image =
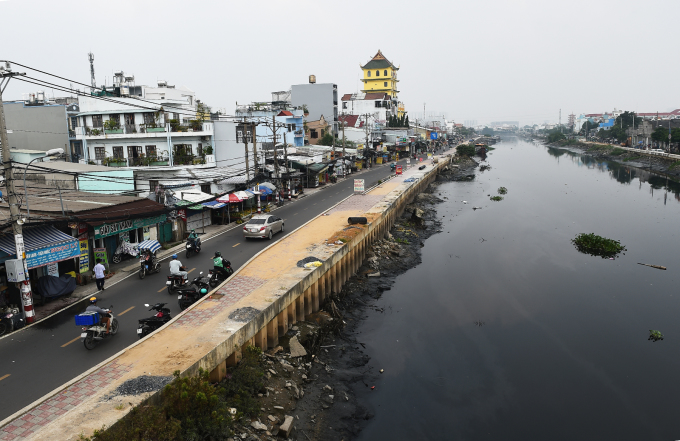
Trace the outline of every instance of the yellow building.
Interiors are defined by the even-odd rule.
[[[399,68],[395,66],[388,60],[384,56],[379,49],[377,53],[368,63],[361,67],[363,74],[362,82],[364,83],[364,89],[361,91],[365,93],[376,92],[381,92],[389,94],[392,98],[396,99],[398,94],[397,85],[398,81],[397,76],[397,72]]]

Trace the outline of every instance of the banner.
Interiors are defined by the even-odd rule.
[[[71,258],[79,257],[80,252],[78,242],[74,241],[65,244],[34,250],[26,253],[26,260],[28,269],[44,266],[50,263],[57,262]]]
[[[365,183],[364,179],[354,179],[354,192],[363,192]]]
[[[87,239],[81,239],[79,242],[80,246],[79,267],[79,273],[84,273],[90,270],[89,258],[89,243]]]
[[[56,277],[59,277],[58,267],[58,263],[54,262],[47,265],[47,271],[48,275]]]
[[[164,214],[152,218],[132,219],[109,224],[105,224],[94,228],[95,239],[98,239],[139,228],[153,225],[166,221],[167,216]]]
[[[93,249],[95,262],[99,259],[101,259],[101,263],[107,267],[108,269],[108,264],[106,248],[95,248]]]

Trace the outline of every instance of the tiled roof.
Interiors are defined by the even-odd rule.
[[[89,210],[76,215],[77,218],[93,226],[134,218],[152,217],[169,212],[164,205],[146,198],[143,198],[132,202],[111,206]]]
[[[358,115],[340,115],[337,119],[341,122],[345,122],[345,126],[348,127],[355,127],[357,121],[359,117]]]
[[[352,94],[344,94],[341,99],[341,101],[350,101],[352,97]]]
[[[384,56],[379,49],[377,53],[370,62],[363,66],[362,65],[362,69],[374,69],[391,68],[395,70],[399,69],[396,67],[384,57]]]
[[[387,94],[379,92],[375,92],[371,93],[366,93],[364,99],[365,100],[371,100],[386,99]]]
[[[283,110],[276,116],[293,116],[293,114],[289,111]]]

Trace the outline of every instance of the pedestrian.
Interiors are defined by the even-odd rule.
[[[96,284],[99,291],[104,290],[105,276],[104,272],[106,268],[102,263],[102,259],[97,259],[96,261],[97,263],[94,268],[94,271],[96,280]]]

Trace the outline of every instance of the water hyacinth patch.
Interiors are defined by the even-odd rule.
[[[587,254],[604,258],[615,258],[621,253],[628,250],[620,242],[615,240],[606,238],[590,233],[589,234],[581,233],[571,240],[576,247],[578,251]]]
[[[649,330],[650,334],[648,340],[654,341],[654,342],[665,339],[664,338],[663,335],[660,331],[656,330]]]
[[[497,191],[498,191],[499,194],[503,195],[507,194],[507,190],[508,191],[506,187],[499,187]]]

